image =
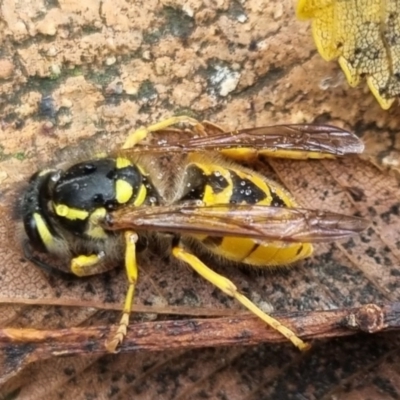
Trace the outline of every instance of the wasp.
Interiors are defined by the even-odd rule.
[[[298,159],[321,159],[361,153],[365,147],[354,134],[331,126],[317,125],[283,125],[228,131],[208,122],[201,123],[189,117],[177,116],[131,132],[120,150],[110,155],[103,155],[62,168],[46,169],[36,172],[30,179],[21,201],[22,217],[26,239],[24,247],[26,257],[38,266],[48,269],[55,268],[43,261],[37,252],[46,253],[65,263],[69,272],[80,277],[101,273],[123,263],[126,271],[128,286],[121,320],[114,334],[106,342],[107,349],[114,353],[126,335],[138,276],[137,255],[146,247],[149,240],[169,243],[167,247],[173,257],[191,267],[200,275],[228,295],[233,297],[268,325],[278,331],[300,349],[309,347],[295,333],[264,312],[238,290],[233,282],[209,268],[201,259],[203,253],[221,261],[260,268],[285,266],[311,256],[313,252],[313,243],[339,239],[362,231],[368,225],[364,219],[324,211],[299,208],[293,196],[280,184],[243,165],[243,161],[262,156]],[[181,122],[190,128],[177,130],[178,138],[157,144],[148,144],[147,138],[162,132],[170,134],[173,126]],[[153,159],[159,155],[175,155],[183,156],[179,166],[161,171]]]

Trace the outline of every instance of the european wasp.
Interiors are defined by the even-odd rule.
[[[323,211],[298,208],[293,196],[279,184],[242,165],[236,161],[259,156],[311,159],[331,158],[363,152],[363,144],[355,135],[335,127],[319,125],[286,125],[254,128],[227,132],[215,125],[185,117],[173,117],[159,123],[130,133],[121,150],[112,155],[100,156],[60,169],[45,169],[34,174],[31,178],[22,200],[22,215],[26,235],[25,246],[26,257],[39,266],[45,268],[54,268],[39,258],[36,252],[47,253],[67,263],[69,272],[78,276],[86,276],[104,272],[124,262],[128,281],[128,287],[122,317],[116,332],[106,343],[107,349],[113,353],[126,335],[138,273],[136,255],[145,248],[150,239],[165,244],[173,256],[191,267],[207,280],[243,305],[301,349],[308,347],[296,334],[265,313],[240,292],[231,281],[213,271],[197,257],[204,253],[233,264],[242,264],[261,268],[287,265],[310,256],[313,251],[312,243],[339,239],[361,231],[366,227],[366,222],[360,218]],[[179,123],[190,125],[191,129],[175,131],[179,133],[178,139],[157,145],[142,144],[150,133],[163,132],[169,134],[170,127]],[[156,156],[179,154],[183,160],[178,168],[162,171],[153,161]]]

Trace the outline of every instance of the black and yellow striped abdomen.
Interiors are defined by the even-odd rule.
[[[214,162],[194,154],[190,157],[185,169],[184,190],[180,201],[195,200],[201,200],[205,205],[240,204],[262,205],[280,207],[297,207],[296,202],[288,192],[274,181],[268,180],[254,172],[235,164],[225,163],[220,161]],[[308,243],[291,243],[278,241],[270,242],[261,242],[252,239],[226,236],[226,237],[203,236],[197,235],[196,238],[213,253],[229,260],[261,267],[266,266],[276,266],[289,264],[310,256],[313,250],[312,245]]]

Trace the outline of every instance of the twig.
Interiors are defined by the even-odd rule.
[[[234,345],[252,345],[264,342],[281,342],[286,341],[280,334],[269,328],[255,317],[243,315],[234,318],[190,319],[175,321],[168,321],[137,323],[133,324],[129,327],[127,336],[119,351],[122,353],[140,350],[157,351],[168,350],[177,348],[182,349]],[[358,332],[376,333],[400,328],[400,303],[393,303],[381,307],[371,303],[358,308],[325,311],[300,312],[280,314],[274,314],[282,323],[297,332],[300,337],[307,340],[330,338],[352,335]],[[41,330],[5,328],[0,330],[0,350],[27,356],[30,362],[39,359],[43,359],[55,356],[79,354],[105,354],[104,340],[111,334],[109,326],[75,328],[56,330]]]

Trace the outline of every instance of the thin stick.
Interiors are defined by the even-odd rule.
[[[251,316],[242,315],[237,317],[228,318],[186,319],[187,320],[134,323],[129,326],[128,333],[119,351],[123,353],[133,352],[138,350],[157,351],[234,345],[253,345],[263,342],[277,343],[287,340],[277,332],[269,328],[258,319]],[[358,308],[326,311],[300,312],[275,315],[283,324],[291,328],[302,338],[307,340],[331,338],[352,335],[358,332],[374,333],[400,329],[400,303],[393,303],[381,307],[371,303]],[[110,334],[110,326],[75,328],[56,330],[41,330],[5,328],[0,330],[0,349],[8,352],[12,351],[22,356],[25,352],[29,362],[61,355],[86,354],[106,354],[105,340]]]

